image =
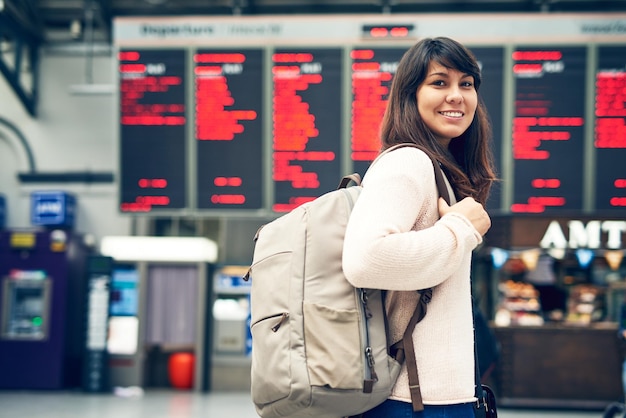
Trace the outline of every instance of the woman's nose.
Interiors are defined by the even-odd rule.
[[[451,103],[460,103],[463,101],[463,97],[459,89],[457,88],[452,88],[449,92],[447,96],[447,101]]]

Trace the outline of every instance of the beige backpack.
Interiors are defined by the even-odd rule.
[[[251,279],[251,322],[252,344],[251,393],[257,412],[264,418],[300,417],[335,418],[357,415],[374,407],[387,399],[399,373],[404,356],[403,342],[387,342],[384,290],[355,288],[345,278],[342,268],[343,240],[350,213],[361,191],[359,175],[343,177],[338,189],[300,206],[260,228],[256,235],[253,262],[245,279]],[[423,317],[432,290],[422,291],[421,300],[403,340],[409,340],[414,326]],[[433,160],[440,196],[448,196],[439,165]],[[415,364],[413,350],[407,347],[407,365]],[[418,389],[412,400],[421,407],[421,397]],[[417,367],[410,367],[413,377],[417,379]],[[357,185],[347,187],[353,179]]]

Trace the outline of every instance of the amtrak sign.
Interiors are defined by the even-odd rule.
[[[566,250],[586,249],[603,251],[618,250],[626,250],[626,218],[591,216],[581,215],[574,217],[518,216],[492,216],[492,225],[485,238],[488,247],[497,247],[510,250],[528,248],[534,248]]]
[[[561,223],[553,219],[549,224],[539,244],[543,248],[575,249],[579,248],[598,249],[602,248],[609,249],[621,249],[623,245],[623,239],[626,232],[626,221],[614,220],[593,220],[586,222],[579,220],[571,220],[566,223],[566,228],[563,228]]]

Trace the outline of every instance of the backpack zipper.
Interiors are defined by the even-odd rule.
[[[251,324],[251,328],[255,326],[255,325],[265,321],[269,321],[273,319],[277,319],[275,324],[270,327],[270,328],[273,332],[277,332],[279,329],[286,321],[289,317],[289,313],[287,312],[277,314],[273,315],[262,318]]]
[[[289,313],[285,312],[283,312],[280,316],[280,317],[277,323],[271,327],[271,329],[273,332],[277,332],[282,325],[289,317]]]
[[[366,376],[363,383],[363,393],[371,393],[373,389],[373,385],[378,381],[378,378],[375,369],[375,361],[372,348],[370,344],[369,325],[369,320],[372,316],[371,310],[369,309],[368,302],[368,295],[365,289],[359,288],[361,314],[364,319],[362,322],[364,326],[363,334],[365,338],[365,342],[364,357],[366,365],[366,368],[369,372],[369,376]]]

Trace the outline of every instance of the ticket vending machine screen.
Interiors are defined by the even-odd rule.
[[[41,340],[48,339],[51,292],[51,283],[49,278],[38,278],[34,279],[5,277],[2,284],[3,288],[2,294],[4,295],[2,315],[2,339]]]

